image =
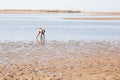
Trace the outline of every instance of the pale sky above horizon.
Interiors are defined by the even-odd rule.
[[[0,0],[0,9],[51,9],[49,10],[53,9],[66,10],[74,10],[89,11],[120,11],[120,0]]]

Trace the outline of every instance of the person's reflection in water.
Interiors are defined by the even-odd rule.
[[[36,38],[38,43],[39,43],[43,45],[45,44],[45,29],[41,28],[39,28],[38,33]],[[38,37],[40,34],[40,42],[38,38]]]

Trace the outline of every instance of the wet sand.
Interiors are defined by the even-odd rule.
[[[0,80],[120,80],[120,41],[70,41],[66,42],[58,41],[47,41],[45,45],[41,45],[35,42],[29,41],[30,42],[26,41],[20,42],[19,41],[15,42],[10,42],[4,41],[6,42],[0,42]]]

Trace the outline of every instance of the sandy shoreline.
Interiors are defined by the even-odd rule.
[[[0,14],[38,14],[51,13],[76,13],[85,14],[92,15],[105,16],[120,16],[120,12],[119,11],[117,12],[101,12],[103,11],[99,12],[100,11],[96,12],[87,12],[75,10],[22,10],[10,9],[6,9],[4,10],[0,10]]]
[[[0,42],[0,80],[119,80],[120,78],[120,41],[74,41],[64,42],[52,41],[50,42],[46,42],[46,44],[44,45],[40,45],[35,42]]]
[[[12,9],[14,10],[0,10],[0,14],[38,14],[51,13],[81,13],[81,11],[67,10],[16,10]]]

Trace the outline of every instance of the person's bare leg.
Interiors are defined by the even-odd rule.
[[[45,40],[43,35],[42,38],[41,44],[44,45],[45,44]]]
[[[41,34],[40,39],[40,44],[42,44],[42,39],[43,39]]]
[[[43,35],[42,44],[43,45],[45,45],[45,39]]]

